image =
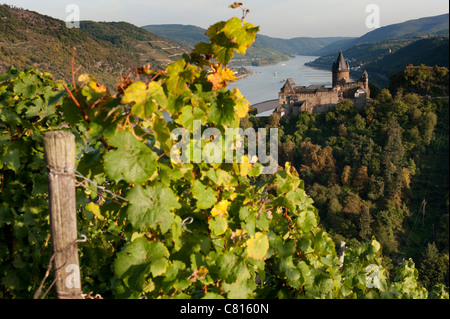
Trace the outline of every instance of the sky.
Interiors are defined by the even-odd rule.
[[[409,20],[449,13],[449,4],[447,0],[295,0],[238,0],[251,11],[245,20],[260,27],[260,34],[281,38],[306,37],[323,37],[338,36],[359,37],[372,30],[376,25],[367,25],[366,20],[374,21],[375,10],[366,11],[369,4],[376,4],[379,9],[379,26],[384,26]],[[66,12],[67,5],[74,4],[79,8],[80,20],[107,21],[125,21],[138,26],[153,24],[181,24],[194,25],[206,28],[216,22],[226,20],[234,16],[241,17],[241,11],[237,9],[231,9],[227,7],[235,0],[9,0],[0,0],[0,2],[45,14],[65,21],[72,12]]]

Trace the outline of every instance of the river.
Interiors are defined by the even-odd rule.
[[[278,98],[278,92],[288,78],[292,78],[296,85],[303,86],[323,84],[321,85],[331,85],[332,75],[330,65],[330,71],[326,71],[312,68],[304,65],[306,63],[315,60],[318,56],[296,56],[287,61],[281,62],[275,65],[263,66],[245,66],[245,68],[252,70],[253,74],[245,78],[230,84],[229,88],[237,87],[244,96],[252,105],[269,100],[273,100]],[[268,111],[258,115],[270,115],[273,111]]]

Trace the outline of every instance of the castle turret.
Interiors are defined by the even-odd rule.
[[[369,82],[367,70],[366,72],[365,70],[360,79],[360,82],[361,80],[364,84],[364,88],[366,92],[369,92]]]
[[[345,59],[342,53],[342,51],[341,50],[337,59],[333,64],[332,71],[332,85],[333,87],[339,84],[340,83],[348,83],[349,81],[349,76],[350,68],[348,63]]]

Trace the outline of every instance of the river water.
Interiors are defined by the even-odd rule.
[[[230,84],[229,88],[237,87],[243,95],[252,105],[269,100],[278,99],[278,93],[285,82],[289,77],[293,79],[296,85],[302,86],[317,85],[331,85],[332,75],[330,65],[330,71],[319,70],[303,65],[306,63],[315,60],[318,56],[297,56],[287,61],[281,62],[275,65],[263,66],[245,66],[245,68],[252,70],[253,74],[245,78]],[[259,115],[270,115],[273,111],[267,111]]]

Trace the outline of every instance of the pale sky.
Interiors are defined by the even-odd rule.
[[[366,19],[370,12],[366,13],[366,7],[370,4],[377,4],[380,10],[380,26],[403,22],[408,20],[438,15],[450,12],[448,0],[305,0],[238,0],[251,11],[246,20],[260,27],[260,33],[266,35],[280,38],[307,37],[347,36],[358,37],[372,30],[366,27]],[[8,0],[0,0],[0,2],[34,11],[63,20],[67,19],[66,7],[70,4],[76,4],[80,11],[80,20],[107,21],[125,21],[138,26],[153,24],[186,24],[195,25],[205,28],[218,21],[226,20],[234,16],[241,16],[241,10],[227,8],[235,0]]]

